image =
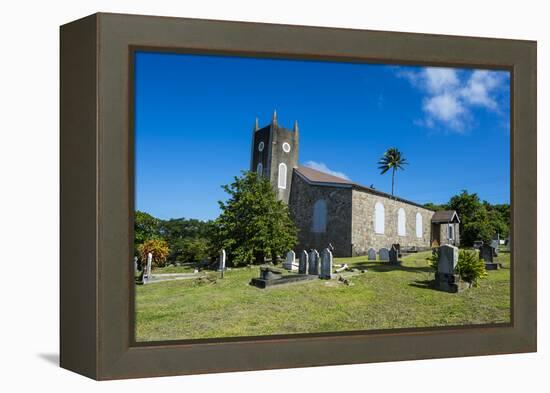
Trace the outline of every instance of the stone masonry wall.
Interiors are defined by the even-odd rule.
[[[403,247],[408,247],[413,246],[425,248],[430,247],[431,241],[431,219],[434,213],[431,210],[364,191],[358,190],[353,190],[352,195],[352,255],[365,255],[369,247],[373,247],[377,250],[383,247],[390,248],[392,244],[398,243]],[[384,234],[377,234],[375,231],[375,205],[378,201],[384,205],[385,219],[385,227]],[[405,212],[406,222],[406,229],[405,236],[398,236],[398,212],[399,208],[403,208]],[[422,227],[423,231],[421,239],[416,237],[416,214],[418,211],[422,217]]]
[[[298,238],[300,243],[295,247],[296,256],[304,250],[315,248],[320,252],[330,243],[334,246],[333,255],[338,257],[351,255],[352,192],[351,188],[311,185],[293,170],[292,184],[289,205],[291,215],[299,230]],[[324,199],[327,205],[327,224],[325,233],[312,233],[314,203],[320,199]]]

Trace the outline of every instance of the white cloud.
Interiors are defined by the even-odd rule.
[[[350,180],[350,179],[345,173],[332,170],[328,168],[326,164],[319,162],[312,161],[308,161],[303,165],[305,166],[315,170],[329,174],[338,177],[348,180]]]
[[[397,71],[397,76],[407,79],[413,86],[424,92],[425,96],[422,102],[422,108],[425,114],[425,119],[415,121],[415,124],[420,124],[431,128],[438,124],[449,127],[452,131],[461,132],[466,128],[470,115],[470,107],[480,107],[493,111],[498,111],[498,107],[496,95],[499,89],[505,86],[505,73],[483,70],[475,70],[468,75],[461,78],[461,74],[466,74],[455,69],[447,68],[426,67],[419,71],[405,70],[401,69]]]

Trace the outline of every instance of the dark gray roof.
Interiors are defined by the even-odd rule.
[[[353,181],[332,175],[308,167],[300,166],[294,170],[311,184],[316,185],[349,187],[392,199],[428,210],[433,210],[418,203],[401,198],[354,182]]]
[[[434,223],[441,223],[460,222],[457,212],[454,210],[444,210],[442,211],[436,211],[433,216],[431,221]]]

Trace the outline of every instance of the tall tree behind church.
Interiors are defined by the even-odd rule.
[[[390,170],[392,171],[392,189],[391,194],[394,195],[395,176],[398,169],[404,170],[404,166],[408,164],[403,154],[396,148],[388,148],[378,163],[378,169],[381,170],[381,174],[384,174]]]

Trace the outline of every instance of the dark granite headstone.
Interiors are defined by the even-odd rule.
[[[398,259],[399,255],[398,250],[393,245],[389,251],[389,262],[392,264],[399,264],[399,260]]]
[[[325,250],[324,248],[321,258],[320,279],[331,279],[332,277],[333,258],[332,253],[327,247]]]
[[[498,263],[494,262],[494,248],[489,245],[482,245],[479,250],[479,259],[480,259],[484,260],[486,270],[497,270],[499,267]]]
[[[320,272],[320,259],[319,254],[317,250],[314,249],[310,251],[309,256],[308,270],[308,274],[312,275],[316,275],[318,276]]]

